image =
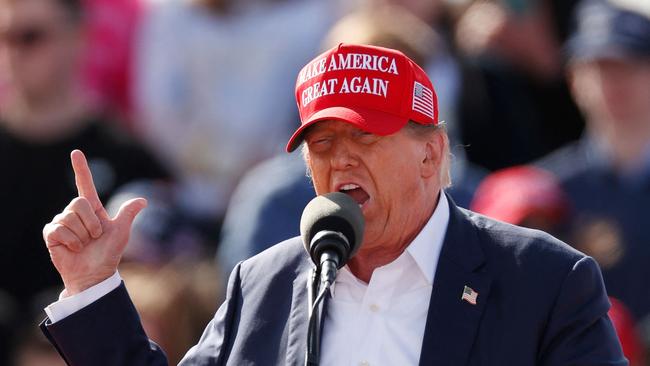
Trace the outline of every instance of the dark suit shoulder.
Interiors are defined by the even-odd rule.
[[[459,226],[466,232],[475,231],[471,235],[464,235],[466,240],[476,242],[483,257],[482,265],[472,274],[490,282],[489,290],[477,291],[487,298],[476,347],[487,349],[501,349],[505,351],[490,354],[491,360],[480,364],[506,365],[625,365],[615,333],[607,316],[609,304],[600,272],[595,261],[552,236],[541,231],[524,228],[501,222],[463,209],[460,214],[465,224]],[[502,335],[516,335],[505,342],[502,336],[494,338],[494,333]],[[464,252],[470,252],[471,245],[465,245]]]
[[[274,245],[258,254],[246,260],[241,263],[241,273],[242,283],[264,283],[277,278],[295,277],[300,273],[306,271],[310,268],[312,263],[305,250],[299,237],[295,237]]]

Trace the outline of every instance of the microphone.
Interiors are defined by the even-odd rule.
[[[321,282],[332,284],[335,280],[338,269],[345,265],[350,258],[354,256],[362,243],[364,227],[364,218],[358,203],[346,194],[339,192],[335,192],[315,197],[309,202],[305,208],[301,217],[300,228],[303,243],[312,260],[320,270]]]

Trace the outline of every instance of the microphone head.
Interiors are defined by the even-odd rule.
[[[312,246],[312,242],[317,233],[325,231],[336,232],[342,234],[347,240],[349,247],[339,253],[341,257],[340,266],[343,266],[358,250],[363,240],[364,225],[365,221],[358,203],[346,194],[339,192],[335,192],[317,196],[308,203],[303,212],[300,224],[300,229],[302,240],[306,250],[310,255],[313,261],[318,265],[320,260],[321,249]]]

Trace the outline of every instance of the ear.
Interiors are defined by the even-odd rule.
[[[565,76],[569,89],[575,99],[579,86],[579,85],[575,84],[577,83],[576,76],[576,68],[575,64],[571,63],[570,62],[565,69]]]
[[[445,141],[443,135],[440,133],[432,133],[430,138],[424,141],[423,157],[421,163],[421,174],[423,178],[429,178],[435,175],[439,175],[439,171],[441,168]]]
[[[584,111],[584,110],[589,104],[589,95],[595,87],[595,86],[587,82],[585,75],[585,68],[584,64],[579,63],[579,60],[568,65],[566,69],[566,74],[567,82],[573,98],[577,106]]]

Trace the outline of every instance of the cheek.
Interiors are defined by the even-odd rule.
[[[639,109],[639,113],[646,115],[650,109],[650,103],[647,102],[650,101],[650,68],[643,73],[640,73],[639,77],[634,80],[633,89],[632,93],[634,98],[635,104]]]
[[[394,155],[377,163],[378,168],[372,174],[374,183],[382,201],[401,201],[406,197],[410,196],[415,190],[416,186],[415,182],[420,181],[420,176],[417,165],[412,159],[406,159],[399,155]]]
[[[608,113],[619,123],[625,123],[626,119],[632,121],[637,119],[639,115],[647,113],[648,109],[648,94],[648,84],[644,84],[644,80],[640,79],[630,79],[624,84],[618,82],[611,85],[606,85],[603,89],[603,105],[595,108],[605,108]]]
[[[329,169],[326,165],[310,159],[309,168],[311,172],[311,177],[314,187],[316,194],[320,195],[328,192],[329,188]]]
[[[312,179],[315,192],[317,195],[321,195],[329,192],[328,191],[328,190],[326,182],[324,179],[320,179],[316,177],[312,176]]]

